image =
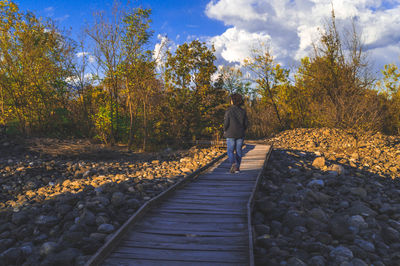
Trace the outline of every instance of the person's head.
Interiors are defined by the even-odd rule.
[[[231,94],[231,102],[233,105],[240,106],[244,104],[243,98],[240,94],[236,93],[233,93],[235,94]]]

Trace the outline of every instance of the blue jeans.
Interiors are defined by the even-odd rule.
[[[228,157],[230,164],[234,164],[235,163],[237,168],[239,168],[241,163],[242,157],[242,149],[244,138],[227,138],[227,151]],[[236,153],[233,152],[236,150]]]

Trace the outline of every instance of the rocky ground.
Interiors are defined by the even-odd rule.
[[[83,265],[97,250],[112,233],[116,230],[145,202],[178,181],[183,179],[188,174],[205,165],[225,151],[214,148],[193,148],[189,150],[174,152],[168,150],[160,153],[140,154],[128,152],[118,147],[110,149],[84,141],[61,141],[46,139],[20,140],[4,140],[0,141],[0,265]]]
[[[332,129],[297,129],[284,132],[267,141],[274,143],[274,149],[257,194],[253,220],[255,224],[256,240],[256,265],[400,265],[400,181],[396,178],[400,176],[400,138],[386,136],[379,134],[354,134]]]

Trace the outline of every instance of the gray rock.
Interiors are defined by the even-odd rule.
[[[297,226],[305,226],[306,224],[306,219],[302,217],[300,213],[297,211],[293,210],[289,210],[284,217],[283,224],[289,228],[290,229],[292,229],[296,227]]]
[[[114,192],[112,195],[111,200],[111,204],[115,206],[119,206],[123,204],[124,203],[125,195],[121,192]]]
[[[349,225],[354,227],[358,229],[366,229],[368,228],[368,224],[367,224],[362,216],[358,215],[354,215],[349,218]]]
[[[41,265],[47,265],[45,266],[56,265],[72,265],[76,264],[74,263],[76,258],[81,255],[81,252],[77,249],[73,248],[69,248],[67,249],[62,251],[58,253],[53,253],[46,257],[46,258]]]
[[[324,257],[319,255],[313,257],[308,261],[308,265],[313,266],[325,266],[326,262]]]
[[[353,266],[366,266],[369,265],[362,260],[358,258],[354,258],[351,262],[352,262]]]
[[[331,251],[329,255],[334,261],[340,263],[349,261],[353,258],[353,254],[351,250],[346,247],[342,246],[338,246]]]
[[[86,209],[79,218],[79,222],[86,225],[95,225],[96,223],[96,216],[90,211]]]
[[[375,251],[375,247],[373,243],[366,241],[363,239],[356,238],[354,241],[355,244],[361,248],[368,252],[373,252]]]
[[[5,263],[5,265],[13,265],[18,264],[16,265],[22,264],[22,262],[24,259],[23,254],[20,248],[14,247],[8,249],[7,250],[0,254],[0,260],[1,262],[1,258]]]
[[[28,221],[29,220],[29,216],[27,212],[25,211],[21,211],[13,213],[11,221],[15,224],[18,225],[20,225]]]
[[[113,225],[109,224],[102,224],[98,227],[97,231],[101,233],[105,233],[107,234],[112,233],[115,229]]]
[[[349,210],[349,214],[354,216],[355,215],[370,216],[374,217],[378,214],[375,211],[368,207],[365,203],[358,201],[354,202],[353,201],[352,205]]]
[[[90,234],[90,236],[88,237],[95,239],[96,241],[103,242],[104,240],[107,236],[107,234],[102,233],[98,233],[97,232]]]
[[[262,224],[258,224],[254,226],[255,231],[257,234],[258,235],[262,235],[269,234],[270,232],[270,227],[266,225]]]
[[[400,240],[400,233],[396,230],[393,228],[389,226],[382,226],[381,233],[381,235],[384,240],[386,244],[390,244],[395,243]]]
[[[133,198],[126,201],[126,206],[127,206],[133,209],[136,209],[140,207],[140,201],[137,199]]]
[[[287,261],[288,265],[295,266],[306,266],[308,265],[301,260],[301,259],[294,257],[291,258]]]
[[[41,256],[46,256],[50,254],[51,253],[55,252],[58,248],[58,244],[56,242],[52,242],[51,241],[43,243],[41,247],[39,252]]]
[[[29,256],[33,253],[34,249],[34,247],[33,243],[29,242],[30,243],[26,243],[22,245],[21,246],[20,248],[24,256],[24,257],[28,257]]]
[[[350,188],[350,192],[354,195],[361,197],[361,198],[365,198],[367,196],[367,192],[364,188],[360,187],[355,187],[357,188]]]
[[[320,188],[324,187],[325,184],[323,180],[317,179],[315,180],[311,180],[307,185],[307,187],[316,187]]]
[[[40,215],[38,216],[37,216],[35,220],[35,224],[39,225],[50,226],[56,225],[59,221],[59,220],[56,216]]]
[[[352,232],[349,228],[349,225],[347,217],[343,216],[334,216],[329,220],[330,231],[332,234],[333,235],[338,238],[342,238],[350,234],[352,234]]]
[[[320,208],[314,208],[308,212],[308,215],[313,218],[317,220],[325,223],[328,222],[328,217],[324,211]]]
[[[9,239],[0,239],[0,253],[3,252],[12,246],[15,242],[15,240],[13,239],[7,238]]]

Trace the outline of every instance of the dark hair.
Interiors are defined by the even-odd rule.
[[[244,104],[243,98],[240,94],[236,93],[232,94],[231,93],[231,97],[230,95],[232,101],[234,105],[239,106]]]

